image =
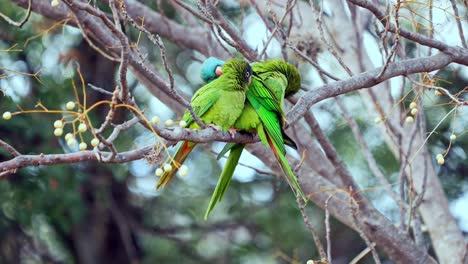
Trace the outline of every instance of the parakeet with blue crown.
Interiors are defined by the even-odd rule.
[[[285,144],[297,149],[297,147],[293,140],[287,136],[283,129],[285,123],[283,106],[285,97],[291,96],[297,92],[300,88],[301,79],[298,71],[294,66],[284,61],[271,59],[264,62],[260,62],[252,64],[253,74],[252,81],[246,94],[247,99],[242,113],[233,126],[241,131],[257,133],[263,144],[271,149],[283,172],[287,176],[287,180],[294,192],[298,192],[304,200],[305,197],[298,183],[296,178],[285,157],[286,150]],[[228,143],[218,156],[218,158],[222,156],[228,151],[230,151],[229,155],[209,204],[205,217],[206,218],[213,209],[217,202],[221,201],[232,178],[232,176],[245,146],[245,144]],[[223,61],[213,57],[209,57],[203,64],[201,74],[202,79],[207,82],[211,82],[224,74],[224,68]]]
[[[222,70],[222,75],[208,83],[198,90],[191,99],[191,105],[196,115],[207,125],[220,130],[234,132],[232,128],[237,119],[241,115],[244,108],[246,98],[245,94],[252,79],[252,69],[248,63],[239,59],[231,59],[224,64]],[[157,184],[157,188],[166,186],[174,176],[189,154],[197,144],[194,142],[184,141],[179,147],[173,157],[171,163],[171,169],[164,171]],[[200,126],[195,122],[193,116],[187,110],[182,118],[190,129],[200,129]]]

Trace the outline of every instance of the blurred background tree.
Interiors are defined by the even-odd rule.
[[[467,6],[460,1],[431,1],[427,4],[394,2],[386,4],[369,1],[238,1],[93,1],[89,4],[78,0],[54,1],[0,0],[0,12],[9,19],[0,19],[0,86],[2,92],[0,112],[13,112],[12,119],[0,121],[0,206],[0,263],[298,263],[325,258],[334,263],[436,263],[462,263],[467,260],[465,243],[468,226],[468,195],[466,151],[468,146],[466,104],[468,52],[465,39]],[[202,218],[223,163],[214,159],[222,143],[203,144],[186,162],[190,169],[189,177],[179,178],[162,191],[153,189],[157,180],[153,173],[162,160],[151,149],[164,143],[143,125],[134,124],[111,143],[118,152],[137,150],[132,157],[122,161],[111,157],[111,163],[98,162],[97,154],[112,151],[109,147],[91,151],[91,133],[85,133],[76,139],[87,143],[88,151],[79,152],[77,145],[69,146],[63,136],[55,137],[53,123],[64,115],[49,113],[20,113],[21,109],[66,109],[66,102],[86,100],[88,106],[111,99],[115,88],[127,87],[131,98],[119,97],[119,102],[138,106],[147,118],[158,116],[163,124],[166,119],[178,120],[191,94],[203,84],[199,76],[201,63],[207,56],[229,57],[242,56],[251,61],[280,57],[297,65],[302,74],[303,90],[286,105],[291,126],[288,131],[299,144],[299,151],[287,150],[303,187],[312,201],[302,210],[278,171],[270,154],[259,144],[253,144],[243,156],[226,196],[207,222]],[[101,134],[108,139],[114,127],[134,118],[135,113],[124,107],[113,112],[112,123]],[[96,130],[105,122],[110,107],[100,106],[89,112],[88,116]],[[22,155],[34,155],[22,163],[7,149],[10,145]],[[332,254],[321,252],[310,231],[315,233]],[[173,131],[160,124],[154,127],[163,138]],[[123,46],[130,53],[128,63],[119,63]],[[61,154],[63,159],[46,163],[47,154]],[[66,125],[63,135],[73,131],[71,125]],[[21,28],[12,22],[25,19]],[[224,134],[211,131],[213,139]],[[374,68],[389,65],[383,70]]]

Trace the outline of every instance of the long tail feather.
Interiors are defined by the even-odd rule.
[[[187,157],[197,144],[192,142],[184,141],[177,150],[175,154],[171,163],[172,169],[171,171],[165,172],[162,174],[157,184],[156,188],[164,187],[170,182],[177,172],[179,167],[183,164]]]
[[[218,160],[222,157],[230,150],[235,146],[237,145],[237,143],[229,142],[229,144],[228,142],[217,156],[217,160]]]
[[[286,179],[292,190],[295,195],[299,193],[304,201],[307,201],[306,195],[303,192],[298,182],[296,177],[293,172],[284,154],[280,151],[278,151],[278,146],[272,141],[268,135],[264,130],[263,127],[259,127],[257,132],[261,140],[266,147],[270,147],[277,161],[281,168],[284,175],[290,178],[286,178]]]
[[[205,214],[205,221],[211,212],[214,208],[217,202],[221,201],[223,197],[232,178],[235,169],[237,165],[243,150],[246,144],[235,144],[230,149],[230,153],[227,159],[227,161],[224,167],[212,196]]]

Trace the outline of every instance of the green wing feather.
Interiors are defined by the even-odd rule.
[[[195,114],[199,117],[203,116],[214,104],[218,100],[221,95],[220,89],[216,89],[219,84],[215,82],[211,82],[203,87],[196,92],[191,101],[192,108]],[[182,118],[186,122],[189,127],[194,121],[193,115],[187,110]]]
[[[282,110],[278,108],[273,94],[265,87],[261,81],[256,78],[254,78],[246,94],[249,101],[255,109],[255,110],[263,124],[269,136],[277,145],[279,150],[284,154],[286,150],[284,146],[283,133],[280,122]]]

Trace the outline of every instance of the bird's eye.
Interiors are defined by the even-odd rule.
[[[246,75],[245,73],[246,78],[250,77],[250,72],[246,72]]]

